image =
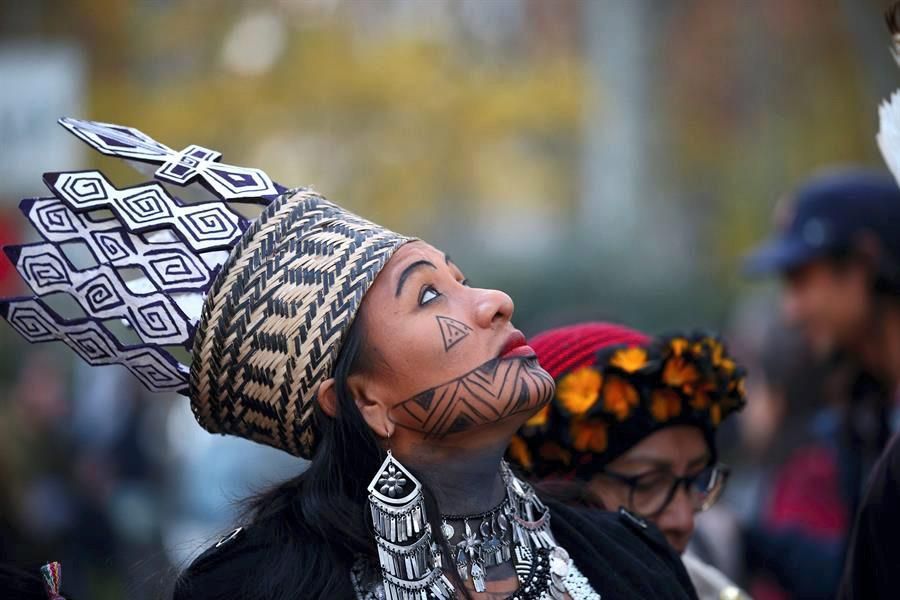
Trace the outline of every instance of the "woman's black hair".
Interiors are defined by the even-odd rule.
[[[359,314],[347,334],[334,368],[337,413],[334,418],[324,414],[317,402],[314,415],[318,434],[316,450],[306,470],[299,475],[246,501],[244,545],[250,548],[250,559],[240,558],[235,564],[233,552],[208,550],[176,582],[175,598],[257,598],[269,600],[295,600],[299,598],[355,598],[349,572],[360,554],[377,566],[377,555],[367,504],[367,486],[386,455],[377,438],[360,413],[348,384],[349,377],[372,367],[366,350],[363,320]],[[445,564],[452,564],[449,545],[441,534],[438,507],[433,495],[423,483],[426,513],[430,515],[432,534],[443,551]],[[468,598],[456,571],[449,568],[448,574],[457,589]],[[225,584],[218,576],[237,585]]]

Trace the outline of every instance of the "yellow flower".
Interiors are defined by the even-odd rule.
[[[711,349],[711,361],[714,366],[720,366],[724,358],[724,349],[721,343],[717,340],[713,338],[708,338],[708,342],[707,342]]]
[[[660,422],[664,422],[680,415],[682,409],[681,398],[676,392],[670,389],[659,389],[652,392],[651,397],[651,413],[656,421]]]
[[[583,452],[588,451],[598,453],[604,452],[607,448],[608,443],[607,426],[606,422],[595,420],[576,422],[572,424],[573,447],[578,451]]]
[[[727,375],[731,375],[735,371],[736,367],[736,363],[732,360],[727,358],[722,358],[716,366]]]
[[[548,420],[550,408],[550,404],[547,404],[527,420],[525,424],[526,427],[539,427],[546,424]]]
[[[557,387],[557,397],[561,406],[573,416],[578,416],[587,412],[597,401],[602,383],[602,376],[596,369],[589,367],[583,367],[562,378]]]
[[[615,415],[619,421],[624,421],[630,414],[632,407],[637,406],[638,402],[638,392],[634,387],[622,378],[614,376],[609,376],[603,389],[604,397],[604,406],[605,410]]]
[[[524,440],[519,435],[514,435],[511,439],[507,452],[510,458],[525,469],[529,471],[533,468],[533,462],[531,458],[530,452]]]
[[[662,375],[662,381],[667,385],[674,388],[683,387],[688,390],[699,378],[699,373],[695,367],[680,356],[675,356],[667,360]]]
[[[647,353],[643,348],[637,347],[631,347],[622,349],[616,351],[610,360],[610,365],[618,368],[628,373],[633,373],[645,367],[647,360]]]

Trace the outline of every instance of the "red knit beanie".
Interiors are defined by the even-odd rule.
[[[529,345],[535,350],[540,364],[556,380],[563,374],[594,363],[598,351],[606,347],[615,345],[644,346],[650,341],[650,337],[640,332],[621,325],[599,322],[588,322],[549,330],[539,334],[529,340]]]

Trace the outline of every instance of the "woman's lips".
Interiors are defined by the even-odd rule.
[[[522,345],[505,353],[500,357],[501,359],[522,358],[531,358],[536,357],[536,353],[530,346],[526,345]]]
[[[535,357],[536,353],[531,347],[527,345],[525,336],[520,331],[515,331],[510,336],[500,352],[499,359]]]

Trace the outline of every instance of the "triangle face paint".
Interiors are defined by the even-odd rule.
[[[472,328],[460,321],[448,317],[438,316],[436,318],[440,327],[441,334],[444,342],[445,351],[449,351],[454,346],[471,333]]]

